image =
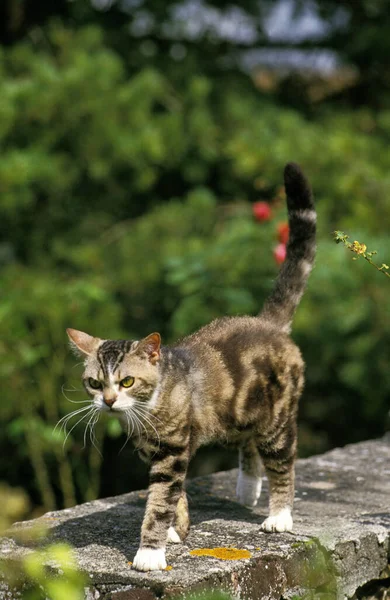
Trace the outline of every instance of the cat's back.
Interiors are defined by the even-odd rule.
[[[281,354],[290,353],[301,356],[298,349],[287,333],[281,331],[276,327],[258,317],[246,316],[238,317],[225,317],[217,319],[182,340],[180,346],[204,353],[207,347],[233,355],[234,354],[240,355],[253,351],[256,355],[274,353]]]
[[[192,358],[196,369],[203,373],[205,379],[210,382],[213,388],[237,390],[253,377],[255,373],[273,380],[283,377],[283,374],[292,370],[303,372],[304,364],[300,351],[288,334],[262,321],[259,317],[244,316],[242,317],[226,317],[215,320],[183,340],[180,345],[188,351]],[[226,386],[226,381],[230,381],[232,385]]]
[[[192,370],[194,381],[198,382],[194,387],[193,402],[202,439],[217,438],[233,440],[238,427],[245,427],[250,423],[259,423],[261,413],[261,422],[267,424],[278,402],[284,403],[289,395],[284,392],[292,386],[302,388],[304,364],[299,350],[289,336],[264,322],[258,317],[247,317],[228,317],[217,319],[181,341],[180,345],[192,359]]]

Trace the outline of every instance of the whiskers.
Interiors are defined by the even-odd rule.
[[[63,448],[64,450],[67,441],[72,432],[77,426],[81,422],[88,419],[85,426],[83,439],[84,443],[83,448],[86,447],[87,436],[89,431],[89,437],[92,444],[101,456],[101,453],[98,447],[94,429],[100,417],[100,409],[89,400],[79,401],[75,401],[68,399],[62,388],[63,395],[71,402],[76,403],[83,403],[88,405],[77,409],[66,415],[59,420],[53,429],[53,433],[57,431],[66,434],[63,443]],[[75,424],[68,430],[69,423],[75,416],[79,417]],[[74,390],[66,390],[69,391],[76,391]]]
[[[126,439],[119,453],[123,450],[130,438],[134,437],[137,448],[149,442],[155,447],[159,448],[160,444],[160,436],[157,428],[162,421],[148,409],[146,403],[143,401],[132,398],[131,406],[116,414],[120,419],[126,435]],[[92,444],[101,455],[95,432],[101,413],[101,408],[90,399],[78,400],[73,400],[68,397],[67,393],[74,392],[80,392],[84,390],[73,388],[67,389],[62,385],[62,394],[70,403],[84,405],[62,417],[55,426],[53,432],[58,432],[64,434],[63,446],[64,450],[66,444],[74,429],[82,422],[84,426],[83,441],[83,448],[86,447],[88,438]],[[75,419],[74,423],[71,421]]]
[[[140,440],[144,437],[147,444],[149,440],[150,428],[154,434],[157,441],[157,445],[160,446],[160,437],[156,427],[158,426],[156,421],[161,422],[160,419],[151,413],[144,403],[138,400],[134,400],[132,406],[124,411],[127,426],[126,428],[127,437],[120,451],[121,453],[128,441],[134,434]]]
[[[81,388],[77,388],[73,387],[70,389],[66,389],[62,384],[61,390],[63,395],[66,399],[68,401],[72,403],[78,403],[76,404],[86,403],[90,403],[91,401],[90,399],[86,400],[78,400],[78,401],[70,399],[65,392],[85,392]]]

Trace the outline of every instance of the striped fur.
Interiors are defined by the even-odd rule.
[[[85,358],[84,383],[96,409],[108,412],[120,419],[125,430],[134,440],[142,459],[150,463],[149,493],[141,533],[141,544],[133,563],[134,569],[151,570],[165,568],[165,543],[183,541],[189,530],[188,507],[184,485],[189,460],[200,445],[214,441],[233,444],[239,449],[239,473],[236,496],[245,504],[254,506],[260,494],[263,468],[270,483],[269,516],[261,527],[266,531],[283,531],[292,529],[291,515],[294,493],[294,467],[297,439],[296,421],[298,402],[303,386],[304,363],[298,349],[288,336],[294,312],[302,295],[315,256],[315,212],[310,189],[298,166],[290,162],[285,169],[285,175],[290,231],[286,262],[281,269],[272,293],[258,317],[226,317],[216,320],[171,347],[161,347],[159,335],[155,333],[138,342],[101,340],[75,330],[68,330],[71,343]],[[130,376],[131,387],[124,387]]]

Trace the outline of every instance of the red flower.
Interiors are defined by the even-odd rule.
[[[286,245],[288,241],[289,237],[289,226],[287,222],[282,222],[277,225],[277,233],[278,241],[282,244]]]
[[[277,263],[277,264],[281,264],[285,261],[286,255],[286,245],[282,243],[281,243],[274,247],[273,254],[274,258]]]
[[[256,220],[261,222],[270,220],[272,216],[272,212],[270,207],[268,203],[264,201],[257,201],[259,202],[255,202],[252,206],[252,209],[253,215]]]

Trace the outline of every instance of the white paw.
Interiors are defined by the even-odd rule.
[[[279,532],[292,531],[293,526],[293,522],[290,509],[289,508],[285,508],[275,515],[270,516],[262,523],[261,528],[263,531],[272,532]]]
[[[166,568],[165,552],[164,548],[155,549],[147,548],[139,548],[134,558],[133,563],[133,568],[140,571],[146,571],[161,570]]]
[[[260,477],[252,476],[248,475],[240,470],[238,475],[236,491],[236,495],[240,503],[244,505],[252,507],[256,506],[258,500],[260,496],[262,487],[262,480]]]
[[[169,527],[167,537],[167,542],[176,543],[181,543],[181,540],[179,536],[175,530],[173,526]]]

